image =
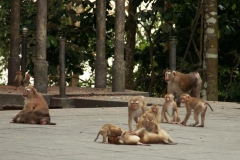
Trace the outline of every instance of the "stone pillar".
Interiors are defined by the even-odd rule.
[[[41,93],[47,93],[48,81],[48,63],[46,60],[46,48],[47,28],[47,0],[38,0],[37,3],[37,13],[36,32],[36,60],[34,63],[34,87]]]
[[[94,65],[95,71],[95,88],[106,88],[107,83],[106,79],[107,71],[107,62],[105,58],[106,46],[106,0],[97,0],[96,3],[97,16],[96,17],[96,60]]]
[[[169,66],[170,70],[171,70],[175,71],[176,69],[176,49],[177,41],[176,36],[170,36],[169,39],[169,49],[170,47],[169,56]]]
[[[26,60],[27,48],[27,44],[28,30],[27,28],[23,28],[22,33],[22,52],[21,65],[21,69],[23,78],[25,78],[26,70]]]
[[[65,47],[66,43],[65,42],[65,38],[60,38],[59,41],[59,60],[60,76],[60,98],[62,98],[66,97],[66,82],[65,67]]]
[[[11,20],[10,25],[11,23],[10,30],[10,55],[8,59],[8,85],[13,85],[14,83],[14,79],[16,75],[16,71],[20,70],[20,62],[19,53],[20,35],[20,0],[11,0]]]
[[[116,6],[115,13],[115,42],[114,55],[113,70],[113,74],[112,91],[115,92],[124,92],[125,90],[125,70],[124,51],[124,36],[125,18],[125,1],[121,0],[115,0],[115,8]]]

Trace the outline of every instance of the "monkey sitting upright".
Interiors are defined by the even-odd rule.
[[[165,97],[165,101],[162,108],[161,115],[161,123],[165,122],[164,121],[164,119],[168,122],[166,123],[171,123],[171,124],[175,123],[180,124],[181,120],[180,121],[180,116],[176,102],[174,100],[174,96],[171,94],[166,94]]]
[[[15,79],[14,77],[14,82],[15,90],[18,90],[21,85],[23,79],[22,74],[22,72],[21,71],[17,71],[16,74]]]
[[[144,127],[146,130],[147,131],[149,132],[158,134],[159,129],[159,125],[155,120],[155,115],[151,113],[147,112],[148,113],[143,114],[140,118],[136,126],[136,130],[137,130]]]
[[[23,110],[18,113],[12,120],[13,123],[19,123],[38,124],[44,124],[42,125],[49,124],[56,124],[50,122],[50,118],[48,105],[42,95],[39,93],[37,91],[34,87],[30,86],[26,86],[24,91],[23,96],[25,100]]]
[[[151,108],[146,112],[151,113],[155,115],[155,121],[158,123],[160,123],[160,112],[159,107],[160,109],[159,105],[155,104],[152,104]]]

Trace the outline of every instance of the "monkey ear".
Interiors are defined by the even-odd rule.
[[[34,88],[32,89],[34,96],[36,94],[37,90]]]
[[[175,77],[176,72],[177,71],[172,71],[172,72]]]

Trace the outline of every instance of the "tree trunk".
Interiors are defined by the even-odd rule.
[[[136,14],[136,6],[129,2],[128,9],[128,18],[126,22],[127,38],[126,46],[125,50],[126,54],[125,57],[126,62],[125,75],[125,85],[127,89],[134,89],[134,79],[133,75],[134,63],[135,43],[136,27],[137,27],[136,22],[134,19],[134,15]]]
[[[204,42],[204,47],[203,64],[203,68],[207,70],[206,71],[203,77],[203,85],[204,89],[203,92],[203,98],[207,100],[216,101],[218,100],[218,29],[217,8],[217,1],[215,0],[206,0],[204,1],[205,17],[205,21]]]

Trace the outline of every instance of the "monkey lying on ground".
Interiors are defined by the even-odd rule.
[[[45,125],[46,124],[55,125],[55,123],[51,123],[50,120],[49,110],[48,105],[42,95],[39,93],[37,91],[34,87],[30,86],[26,86],[24,91],[23,96],[25,100],[23,110],[18,113],[12,120],[12,123],[17,123],[36,124],[41,124]]]
[[[116,137],[121,136],[122,132],[123,132],[121,128],[115,125],[111,124],[105,124],[100,130],[98,133],[98,134],[95,140],[94,139],[94,143],[98,138],[100,134],[103,136],[103,140],[102,141],[103,143],[107,143],[106,140],[107,137]],[[112,140],[111,138],[110,142]]]
[[[147,132],[145,128],[142,128],[136,131],[133,131],[133,134],[139,136],[140,138],[140,142],[146,144],[176,144],[178,143],[174,143],[172,138],[162,129],[159,129],[158,134]]]
[[[145,128],[141,128],[141,129],[134,131],[127,131],[122,134],[122,136],[117,137],[114,142],[116,142],[113,144],[118,144],[135,145],[141,145],[158,144],[176,144],[178,143],[174,143],[173,140],[164,130],[160,129],[159,128],[158,134],[154,133],[147,132]]]
[[[186,126],[186,124],[191,114],[192,109],[194,112],[194,117],[195,123],[190,124],[190,126],[196,126],[199,122],[199,121],[198,117],[201,112],[201,125],[197,126],[200,127],[204,127],[205,115],[207,110],[207,106],[209,106],[211,108],[212,112],[213,110],[209,103],[206,102],[199,98],[192,97],[188,94],[183,94],[181,97],[181,103],[186,105],[186,113],[187,111],[185,118],[181,123],[182,125]]]
[[[131,131],[133,130],[132,127],[133,124],[132,123],[133,119],[137,124],[138,122],[138,117],[139,117],[146,112],[146,102],[144,97],[142,96],[135,96],[137,97],[133,97],[129,100],[128,105],[128,120],[129,130]]]
[[[165,97],[165,101],[162,108],[161,115],[161,123],[165,122],[164,121],[164,119],[169,123],[174,123],[179,124],[181,122],[180,117],[180,116],[176,102],[174,100],[174,96],[171,94],[166,94]]]

